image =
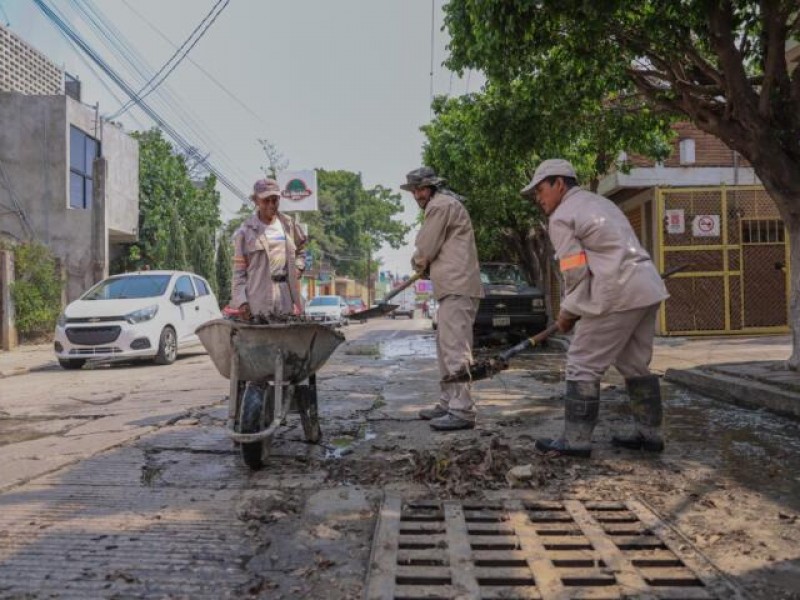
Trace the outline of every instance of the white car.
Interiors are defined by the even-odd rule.
[[[79,369],[90,359],[122,359],[135,358],[152,359],[158,364],[170,364],[174,362],[179,351],[200,343],[195,331],[202,323],[222,317],[216,298],[206,280],[192,273],[179,271],[145,271],[112,276],[93,286],[78,299],[68,305],[58,319],[55,331],[54,350],[60,365],[66,369]]]
[[[337,295],[323,295],[312,298],[306,306],[305,311],[306,316],[311,319],[322,322],[341,326],[347,323],[347,314],[349,310],[348,305],[342,297]]]

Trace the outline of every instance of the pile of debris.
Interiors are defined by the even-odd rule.
[[[535,455],[527,449],[513,448],[497,436],[491,436],[485,443],[480,439],[463,439],[445,443],[435,450],[412,450],[404,473],[417,482],[439,488],[448,494],[457,497],[462,497],[480,490],[494,490],[514,486],[536,487],[546,485],[548,481],[559,476],[563,469],[556,469],[549,459]],[[523,473],[517,466],[526,463]]]

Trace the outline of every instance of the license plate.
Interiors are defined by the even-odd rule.
[[[494,327],[505,327],[510,326],[510,317],[506,316],[496,316],[492,318],[492,323]]]

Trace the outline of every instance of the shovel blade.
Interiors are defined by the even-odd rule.
[[[378,305],[365,310],[354,313],[348,316],[349,319],[354,320],[364,320],[383,316],[389,313],[398,307],[400,305],[392,304],[378,304]]]
[[[508,368],[508,364],[497,358],[479,361],[467,368],[463,368],[456,372],[441,379],[442,383],[466,383],[491,378],[499,372]]]

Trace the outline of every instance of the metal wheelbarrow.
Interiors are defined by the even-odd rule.
[[[340,332],[316,323],[306,322],[292,322],[272,324],[254,324],[226,319],[218,319],[202,324],[196,332],[219,373],[230,380],[229,404],[227,430],[232,439],[239,443],[243,460],[253,470],[260,469],[268,455],[273,436],[293,406],[299,413],[306,440],[315,444],[321,437],[317,404],[316,371],[321,368],[334,351],[346,339]]]

